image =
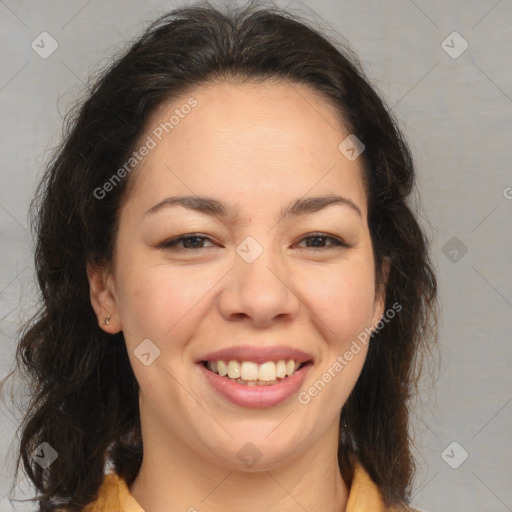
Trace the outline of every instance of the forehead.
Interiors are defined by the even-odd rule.
[[[250,145],[262,141],[266,141],[266,147],[281,147],[285,144],[291,150],[323,150],[330,144],[337,148],[339,136],[347,131],[340,121],[338,112],[332,103],[317,91],[303,84],[281,81],[257,82],[252,81],[240,83],[224,82],[217,82],[198,87],[169,102],[163,104],[154,112],[146,131],[153,126],[157,126],[162,119],[169,119],[174,112],[184,109],[192,97],[198,104],[187,113],[171,131],[176,143],[190,145],[197,144],[201,137],[208,137],[203,142],[226,144],[231,140],[230,149],[234,150],[238,146],[240,151],[255,149]],[[316,133],[318,137],[311,137]]]
[[[239,198],[251,195],[270,200],[289,195],[294,197],[313,192],[349,192],[361,202],[361,209],[365,209],[361,159],[350,161],[340,152],[339,146],[349,133],[344,127],[334,106],[320,93],[305,85],[280,81],[276,82],[248,82],[240,83],[220,82],[197,87],[171,101],[161,104],[151,115],[141,140],[151,137],[156,145],[137,167],[130,178],[142,194],[147,188],[168,188],[166,192],[194,193],[220,196],[227,192],[238,193]]]

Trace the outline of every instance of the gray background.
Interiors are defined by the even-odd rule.
[[[417,163],[423,222],[432,241],[432,252],[439,278],[442,313],[439,332],[443,363],[434,387],[426,381],[413,419],[419,467],[412,504],[425,511],[512,511],[512,445],[510,435],[512,416],[512,388],[510,322],[512,310],[512,246],[511,242],[512,188],[511,148],[512,138],[512,0],[458,1],[450,0],[334,1],[290,0],[276,4],[318,22],[328,19],[333,37],[344,36],[359,56],[369,77],[398,117],[410,141]],[[60,139],[63,113],[84,93],[83,83],[160,13],[187,2],[148,1],[26,1],[0,0],[1,65],[0,69],[1,135],[0,232],[2,243],[0,271],[0,379],[12,366],[17,325],[28,316],[37,297],[33,274],[32,243],[27,220],[27,208],[44,162]],[[16,447],[14,435],[18,417],[8,404],[0,404],[0,460],[5,460],[0,469],[0,510],[34,510],[35,506],[8,501]],[[45,30],[58,42],[58,49],[44,60],[30,45]],[[25,497],[29,486],[21,479],[12,497]],[[464,41],[446,37],[456,30],[470,46],[455,59]]]

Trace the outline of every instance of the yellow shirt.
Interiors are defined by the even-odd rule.
[[[414,512],[414,509],[398,508],[386,508],[383,501],[379,488],[371,479],[369,475],[359,462],[355,462],[354,474],[351,486],[349,492],[347,504],[345,512],[392,512],[400,510],[403,511],[409,510]],[[145,512],[135,499],[131,494],[124,480],[114,473],[108,473],[105,477],[97,499],[86,507],[83,512]]]

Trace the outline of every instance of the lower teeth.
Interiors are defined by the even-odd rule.
[[[250,386],[258,387],[261,386],[268,386],[277,383],[278,381],[277,379],[272,381],[245,381],[240,378],[236,379],[229,379],[240,384]]]
[[[267,386],[275,384],[284,379],[280,378],[276,378],[275,380],[271,381],[265,381],[255,380],[247,381],[240,379],[242,378],[232,379],[230,378],[226,375],[225,377],[234,382],[251,387],[263,386]]]

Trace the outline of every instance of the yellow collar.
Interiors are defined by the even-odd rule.
[[[99,491],[98,498],[84,509],[84,512],[109,512],[114,510],[121,512],[145,512],[131,494],[124,480],[115,473],[108,473],[105,477]],[[352,483],[350,487],[347,504],[345,512],[392,512],[393,508],[386,508],[382,498],[381,492],[359,461],[355,460],[354,465],[354,473]]]

